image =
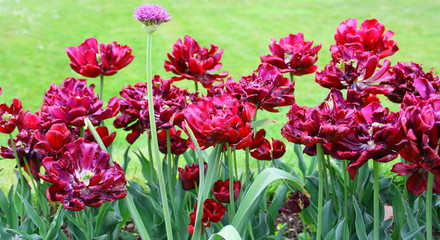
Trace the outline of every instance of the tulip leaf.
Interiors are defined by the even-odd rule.
[[[394,226],[392,235],[393,239],[397,239],[398,236],[400,236],[400,232],[402,228],[405,223],[406,216],[405,213],[405,208],[402,195],[399,188],[393,184],[392,188],[394,195],[392,204],[393,208],[394,222]]]
[[[335,239],[344,239],[343,236],[343,231],[344,227],[346,224],[346,219],[342,219],[344,220],[340,221],[336,228],[335,233]]]
[[[420,232],[426,227],[424,226],[419,226],[415,217],[414,218],[414,214],[410,208],[408,202],[405,202],[405,209],[407,217],[407,221],[405,225],[402,227],[401,232],[401,236],[403,240],[415,239],[416,240],[423,240],[424,238],[423,234]]]
[[[219,232],[212,235],[210,237],[208,240],[213,240],[222,239],[222,238],[226,240],[240,240],[242,239],[240,235],[234,226],[228,225],[224,227],[219,231]]]
[[[326,202],[322,210],[323,219],[322,220],[322,231],[323,235],[326,235],[332,228],[337,219],[337,218],[334,213],[334,205],[332,200],[330,200]]]
[[[294,147],[294,151],[296,155],[298,158],[298,165],[303,175],[303,178],[305,178],[306,174],[307,168],[306,164],[304,160],[304,156],[302,148],[300,144],[296,144],[295,142]]]
[[[277,180],[284,179],[289,180],[293,185],[293,186],[301,191],[305,194],[309,196],[309,193],[304,189],[303,184],[301,180],[296,178],[290,174],[282,170],[274,168],[266,168],[258,175],[245,194],[234,218],[232,224],[238,231],[241,233],[252,210],[251,208],[252,204],[264,190],[269,184]]]
[[[62,226],[64,221],[63,220],[64,211],[62,210],[62,206],[61,203],[49,227],[49,229],[46,236],[46,239],[59,239],[59,237],[58,235]]]
[[[365,224],[362,213],[355,197],[353,195],[352,200],[356,215],[355,222],[355,227],[357,236],[359,240],[367,240],[367,236],[365,226]]]
[[[26,199],[18,193],[16,193],[21,200],[25,207],[28,215],[35,225],[39,228],[40,232],[39,233],[44,239],[47,233],[47,229],[46,225],[45,220],[37,214],[34,208],[30,205]]]

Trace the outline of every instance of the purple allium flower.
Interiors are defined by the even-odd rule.
[[[167,10],[160,6],[161,5],[153,4],[143,4],[135,9],[134,13],[134,17],[148,27],[152,26],[152,28],[148,28],[148,31],[151,33],[155,31],[157,27],[158,26],[163,23],[170,21],[172,19]]]
[[[43,159],[42,163],[48,175],[38,174],[42,179],[53,184],[47,189],[46,195],[49,200],[63,203],[65,209],[73,211],[79,211],[83,209],[85,205],[90,207],[97,208],[107,201],[114,201],[122,198],[126,196],[127,192],[124,188],[126,184],[125,176],[121,167],[115,162],[113,167],[109,165],[110,155],[106,152],[99,149],[98,144],[91,142],[90,143],[83,139],[79,139],[66,145],[58,159],[47,157]]]

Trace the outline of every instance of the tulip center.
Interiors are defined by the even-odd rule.
[[[15,117],[13,115],[9,113],[6,113],[2,115],[2,119],[5,121],[8,121],[9,119]]]
[[[90,180],[94,175],[94,173],[92,171],[88,170],[84,171],[82,171],[79,175],[79,180],[84,183],[84,184],[89,185],[90,181]]]

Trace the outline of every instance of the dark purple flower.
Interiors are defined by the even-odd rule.
[[[294,89],[294,81],[292,84],[289,79],[282,76],[282,74],[277,67],[269,64],[263,63],[258,68],[252,75],[242,77],[239,83],[233,83],[231,79],[226,83],[215,85],[211,91],[211,95],[214,95],[218,88],[224,88],[223,92],[230,94],[238,98],[244,102],[249,102],[257,106],[257,108],[266,110],[272,112],[278,112],[280,111],[274,108],[278,107],[291,105],[296,102],[293,95]]]
[[[25,171],[33,175],[34,179],[39,179],[38,173],[40,172],[41,163],[42,159],[48,154],[44,150],[35,148],[36,143],[37,144],[38,140],[35,136],[36,134],[36,130],[30,129],[22,129],[16,136],[11,143],[11,140],[8,141],[8,147],[0,146],[0,156],[11,159],[17,158],[15,157],[13,149],[12,144],[14,144],[17,151],[18,158],[21,167],[23,167]],[[28,165],[30,169],[27,168],[26,161]]]
[[[398,126],[404,138],[397,146],[397,150],[400,154],[408,163],[399,163],[395,164],[392,170],[400,175],[411,175],[408,179],[406,184],[409,191],[415,194],[422,194],[426,189],[428,171],[435,175],[434,193],[440,194],[440,159],[439,155],[440,121],[440,99],[438,95],[427,99],[421,97],[417,97],[412,94],[407,94],[404,98],[400,112],[401,116],[399,120]]]
[[[170,21],[172,19],[166,9],[157,4],[144,4],[142,5],[137,7],[134,12],[134,17],[141,22],[147,26],[154,25],[159,25],[166,22]]]
[[[188,165],[183,168],[178,167],[179,177],[181,180],[182,184],[182,188],[185,190],[190,190],[195,189],[196,185],[198,185],[199,181],[199,165],[195,163],[191,164],[193,165]],[[204,164],[204,169],[205,173],[207,169],[207,165],[205,162]]]
[[[99,149],[98,144],[91,142],[87,142],[83,139],[79,139],[65,146],[64,150],[61,154],[58,159],[47,157],[43,159],[43,165],[48,175],[39,174],[42,179],[53,184],[46,190],[46,195],[49,200],[63,203],[65,209],[73,211],[79,211],[83,209],[85,205],[90,207],[97,208],[107,201],[115,201],[126,196],[127,192],[124,188],[126,184],[125,176],[121,167],[116,162],[112,167],[109,163],[110,157],[108,153]]]
[[[338,27],[335,35],[336,45],[343,45],[347,47],[354,48],[363,51],[370,52],[382,58],[393,55],[399,49],[397,46],[397,42],[389,39],[395,34],[391,31],[385,31],[385,26],[379,22],[375,19],[366,20],[361,24],[359,30],[357,27],[357,19],[351,18],[341,23]]]
[[[294,194],[290,196],[290,197],[287,201],[284,207],[282,207],[279,211],[283,213],[288,214],[298,213],[309,206],[310,205],[310,201],[308,197],[304,194],[301,192],[297,190]]]
[[[172,54],[167,54],[169,61],[165,61],[164,66],[166,71],[170,71],[179,76],[171,78],[176,81],[186,79],[187,79],[199,82],[206,88],[211,88],[213,83],[216,81],[223,81],[223,78],[227,77],[228,73],[226,71],[219,74],[214,74],[223,66],[220,62],[223,52],[223,50],[218,50],[218,46],[211,44],[211,48],[209,49],[199,46],[198,42],[191,37],[187,35],[182,42],[181,38],[174,44]]]
[[[19,116],[24,114],[22,107],[21,101],[17,99],[13,99],[12,103],[9,107],[6,103],[0,104],[0,132],[3,133],[8,134],[13,132],[19,123],[18,119],[21,117]]]
[[[121,69],[128,65],[133,60],[132,49],[126,45],[120,45],[115,42],[108,44],[101,43],[98,50],[98,43],[95,37],[87,39],[77,47],[68,47],[65,49],[71,61],[70,65],[74,71],[86,77],[97,77],[101,75],[108,76],[116,74]]]
[[[378,83],[388,82],[393,78],[393,74],[390,69],[390,61],[385,60],[383,64],[379,64],[380,58],[367,52],[362,52],[352,48],[347,48],[344,46],[338,46],[338,49],[343,49],[340,59],[332,61],[325,66],[324,70],[316,73],[315,81],[322,86],[327,88],[348,89],[352,89],[360,92],[364,91],[368,93],[377,94],[386,94],[392,92],[393,88],[388,85],[378,85]]]
[[[352,131],[355,124],[353,118],[356,111],[353,109],[344,109],[345,102],[340,91],[332,88],[332,90],[324,102],[317,107],[313,108],[302,107],[294,104],[287,115],[289,119],[282,129],[282,135],[289,141],[299,144],[303,144],[310,147],[314,147],[318,143],[326,143],[329,141],[336,141]]]
[[[173,128],[162,130],[158,133],[158,139],[159,149],[163,154],[167,154],[167,148],[168,150],[167,141],[167,131],[169,131],[170,137],[170,141],[171,153],[176,155],[180,155],[184,153],[188,148],[188,139],[184,139],[180,137],[182,132],[181,130],[176,131],[176,130],[173,126]]]
[[[280,158],[284,155],[286,151],[286,147],[283,141],[276,139],[272,139],[272,143],[271,143],[266,139],[264,139],[261,145],[258,146],[255,150],[250,152],[251,156],[259,160],[271,160]]]
[[[129,143],[133,143],[141,134],[150,128],[149,119],[148,101],[146,95],[146,83],[137,83],[136,85],[132,86],[123,87],[122,91],[120,91],[121,99],[118,99],[121,115],[115,118],[113,125],[117,128],[122,128],[127,131],[131,131],[131,133],[127,135],[126,139]],[[194,96],[187,92],[189,91],[183,90],[171,84],[174,82],[171,80],[162,80],[157,74],[153,80],[153,97],[156,121],[157,128],[161,130],[169,129],[175,125],[174,120],[176,113],[183,111]]]
[[[110,99],[108,106],[104,109],[102,108],[103,102],[94,95],[94,87],[93,83],[90,87],[86,86],[86,80],[82,79],[68,78],[63,81],[60,87],[52,84],[47,92],[46,92],[41,110],[55,120],[53,121],[64,122],[72,126],[80,127],[85,125],[84,120],[87,116],[94,125],[98,125],[101,121],[115,116],[119,109],[119,102],[114,98]]]
[[[229,188],[230,181],[231,180],[227,179],[225,181],[221,180],[216,181],[212,189],[212,192],[214,196],[219,202],[226,203],[230,203]],[[241,188],[241,182],[239,181],[234,181],[234,194],[234,201],[236,201],[240,192]]]
[[[394,88],[394,90],[386,95],[390,101],[397,103],[402,103],[404,96],[407,92],[413,93],[417,96],[421,95],[416,90],[414,85],[419,79],[423,79],[431,83],[436,92],[438,93],[440,88],[440,81],[438,76],[431,71],[429,72],[424,72],[421,65],[413,62],[408,63],[398,62],[392,69],[394,73],[394,77],[384,84],[388,84]]]
[[[183,122],[183,128],[191,128],[201,148],[205,149],[211,146],[228,143],[232,149],[242,149],[251,145],[253,140],[253,131],[250,124],[255,114],[256,110],[255,105],[248,103],[241,103],[235,98],[227,94],[210,98],[206,97],[201,99],[196,103],[189,105],[177,118],[179,122]],[[190,147],[194,147],[192,142]]]
[[[68,129],[65,123],[58,123],[52,125],[50,129],[44,134],[38,131],[36,133],[36,138],[39,140],[35,146],[36,149],[42,149],[49,153],[56,153],[66,145],[74,140],[74,136],[72,134],[70,129]]]
[[[314,65],[318,59],[317,53],[321,49],[322,45],[320,44],[312,47],[314,41],[304,41],[304,37],[303,33],[299,33],[295,34],[289,34],[287,37],[281,38],[278,44],[275,39],[271,39],[273,43],[269,46],[272,55],[261,56],[261,62],[272,64],[281,70],[281,72],[293,72],[294,75],[299,76],[312,73],[316,71],[318,67]]]

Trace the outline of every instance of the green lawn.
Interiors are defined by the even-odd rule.
[[[269,53],[268,46],[272,37],[278,39],[292,33],[303,32],[307,40],[323,44],[318,63],[321,69],[330,60],[329,47],[333,42],[333,35],[338,24],[348,18],[357,18],[361,21],[365,19],[377,18],[387,29],[395,32],[394,40],[399,42],[400,51],[389,59],[394,63],[398,61],[422,63],[427,71],[431,66],[439,70],[440,60],[437,56],[440,51],[440,29],[437,25],[440,21],[440,2],[403,0],[345,1],[328,0],[324,1],[297,0],[293,1],[279,0],[266,1],[260,0],[211,0],[188,0],[182,1],[165,0],[155,2],[166,8],[174,19],[163,25],[154,35],[153,72],[167,78],[172,75],[163,71],[163,63],[175,40],[187,34],[193,36],[203,47],[213,43],[224,49],[223,60],[223,70],[228,71],[237,80],[243,75],[249,75],[259,64],[259,57]],[[144,64],[146,35],[140,24],[131,16],[135,7],[146,2],[137,0],[122,1],[84,0],[0,0],[0,85],[3,89],[0,102],[10,103],[12,98],[18,98],[23,101],[24,108],[37,111],[42,101],[43,95],[51,83],[58,84],[66,77],[81,77],[70,69],[65,47],[78,45],[86,38],[96,36],[98,41],[107,43],[114,41],[131,46],[136,57],[132,63],[116,75],[106,79],[106,98],[117,95],[122,86],[145,81]],[[329,91],[314,83],[313,76],[297,78],[295,95],[298,105],[314,106],[323,100]],[[288,109],[286,108],[277,114],[259,113],[259,118],[275,118],[279,123],[266,127],[273,137],[280,138],[280,128],[286,121],[285,114]],[[121,133],[115,150],[121,152],[126,146],[121,140],[125,137],[125,133]],[[10,160],[6,160],[7,164],[1,164],[10,168],[15,164]],[[192,86],[192,83],[181,83],[181,86]],[[3,136],[1,145],[6,145],[6,140]],[[89,83],[98,83],[92,79]]]

